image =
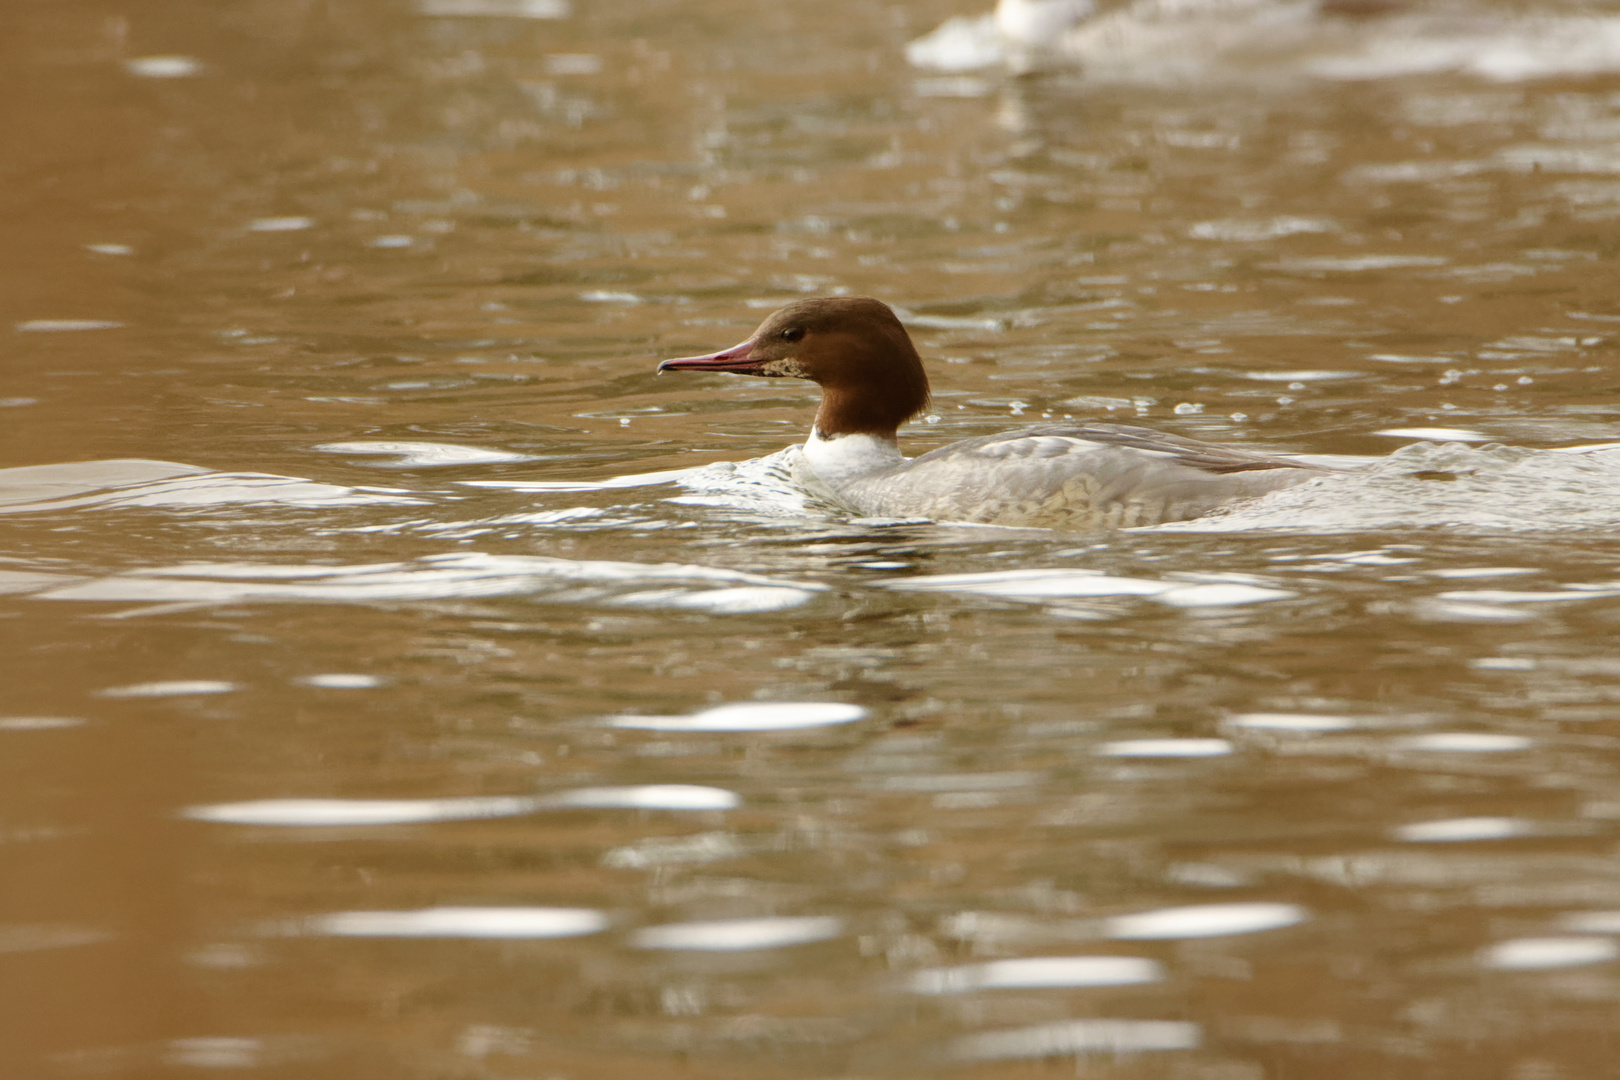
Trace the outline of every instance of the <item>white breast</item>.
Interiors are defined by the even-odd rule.
[[[835,490],[857,478],[890,469],[906,461],[893,441],[862,434],[847,435],[824,438],[813,429],[803,448],[805,458],[818,477]]]

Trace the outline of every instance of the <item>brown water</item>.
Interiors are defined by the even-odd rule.
[[[1620,75],[1498,83],[1446,74],[1368,82],[1274,76],[1186,85],[913,71],[902,46],[965,6],[631,1],[527,6],[539,18],[428,14],[400,0],[84,3],[0,9],[0,469],[0,501],[0,1052],[6,1077],[807,1077],[1087,1075],[1210,1079],[1619,1076],[1620,674],[1620,471],[1606,457],[1542,451],[1614,439]],[[1271,451],[1385,457],[1430,427],[1469,432],[1201,527],[1097,537],[849,520],[800,500],[761,459],[801,438],[814,390],[795,382],[651,374],[658,358],[734,344],[779,300],[836,290],[879,295],[904,309],[935,379],[934,415],[904,435],[913,451],[1050,415],[1121,419]],[[607,479],[740,462],[612,486]]]

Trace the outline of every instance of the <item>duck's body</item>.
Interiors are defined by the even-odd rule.
[[[928,383],[910,338],[889,307],[873,299],[838,297],[796,302],[774,313],[745,343],[713,354],[664,361],[658,370],[709,370],[773,377],[799,377],[820,383],[824,395],[803,454],[810,480],[863,516],[906,517],[1082,531],[1152,525],[1200,516],[1221,506],[1310,480],[1322,471],[1298,463],[1135,427],[1084,423],[1045,424],[954,443],[911,460],[900,454],[897,427],[927,405]]]

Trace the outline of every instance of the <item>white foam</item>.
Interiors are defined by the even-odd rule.
[[[535,939],[583,936],[603,931],[610,924],[606,915],[593,909],[537,907],[462,907],[448,906],[413,910],[348,911],[310,917],[298,924],[302,932],[334,936],[368,937]]]
[[[968,1036],[955,1040],[951,1045],[952,1057],[973,1060],[999,1060],[1041,1058],[1088,1053],[1130,1054],[1139,1052],[1196,1049],[1201,1043],[1201,1027],[1195,1023],[1180,1021],[1093,1019],[1082,1019]]]
[[[1415,843],[1439,843],[1495,840],[1526,836],[1534,831],[1527,821],[1506,817],[1482,817],[1443,819],[1414,823],[1398,827],[1393,832],[1395,839]]]
[[[1213,738],[1149,738],[1106,742],[1097,747],[1096,752],[1099,756],[1154,758],[1198,758],[1224,756],[1232,753],[1234,748],[1228,740]]]
[[[835,916],[747,918],[679,923],[645,928],[632,935],[632,944],[645,949],[714,951],[739,951],[785,947],[829,940],[842,934],[842,921]]]
[[[685,716],[644,716],[628,715],[611,718],[608,722],[612,727],[669,732],[757,732],[790,730],[850,723],[864,718],[868,711],[859,706],[833,702],[751,702],[720,706]]]
[[[1489,968],[1521,971],[1559,969],[1608,962],[1620,957],[1620,943],[1611,938],[1589,937],[1532,937],[1503,941],[1481,951],[1479,958],[1481,965]]]
[[[1307,910],[1295,904],[1260,902],[1241,902],[1168,908],[1108,918],[1104,924],[1105,936],[1121,940],[1191,939],[1253,933],[1296,925],[1309,918]]]
[[[1150,959],[1125,956],[1069,956],[1012,959],[948,968],[927,969],[913,974],[909,987],[916,993],[935,995],[954,994],[989,989],[1123,986],[1155,982],[1163,978],[1162,966]]]

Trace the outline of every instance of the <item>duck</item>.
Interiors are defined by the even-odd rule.
[[[821,399],[800,456],[799,482],[864,518],[913,519],[1080,532],[1098,532],[1185,520],[1323,476],[1327,471],[1308,464],[1134,426],[1086,422],[1046,423],[960,441],[910,459],[902,454],[897,435],[902,424],[926,411],[931,387],[918,351],[899,317],[889,305],[870,297],[837,296],[802,299],[776,310],[742,343],[709,354],[663,359],[656,371],[693,371],[808,380],[820,386]]]

